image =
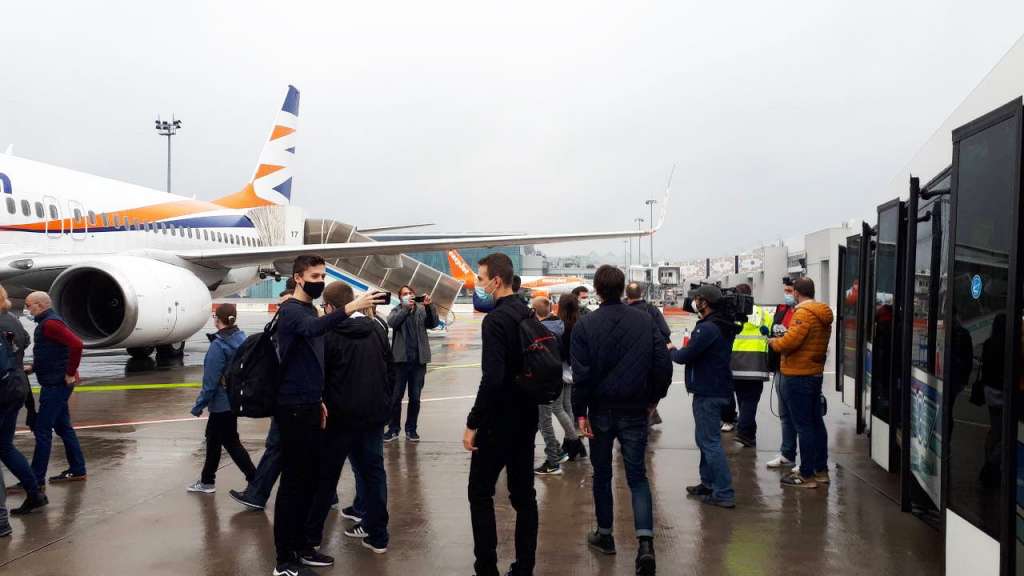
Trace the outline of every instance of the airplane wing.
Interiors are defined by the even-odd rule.
[[[177,252],[177,256],[189,262],[211,267],[236,267],[271,263],[275,261],[290,260],[304,254],[315,253],[329,259],[338,258],[352,258],[382,255],[392,255],[410,252],[444,251],[455,248],[488,248],[527,244],[539,244],[641,237],[656,233],[657,228],[645,230],[567,234],[495,236],[472,238],[438,238],[417,240],[273,246],[261,248],[209,249]]]
[[[358,232],[366,234],[371,234],[383,232],[402,230],[434,226],[434,223],[419,223],[421,224],[398,225],[394,225],[374,227],[357,227]]]

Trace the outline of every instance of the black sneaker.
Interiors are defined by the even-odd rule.
[[[639,545],[635,565],[636,572],[637,576],[654,576],[656,573],[656,566],[655,553],[653,545],[653,539],[648,537],[643,537],[639,539]]]
[[[736,507],[735,501],[718,499],[710,495],[705,495],[701,497],[703,503],[727,509],[732,509]]]
[[[321,567],[332,566],[335,561],[333,557],[321,553],[314,549],[310,549],[299,554],[299,559],[302,564],[308,566]]]
[[[559,475],[563,473],[559,464],[553,464],[546,462],[534,470],[535,475]]]
[[[344,533],[347,536],[352,538],[365,539],[368,535],[361,523],[355,525],[352,527],[345,530]]]
[[[344,508],[340,511],[341,516],[346,519],[357,523],[357,524],[362,522],[364,518],[357,514],[353,506],[348,507]]]
[[[272,572],[272,576],[316,576],[316,572],[296,562],[286,562],[284,563],[279,563]]]
[[[713,493],[712,489],[702,484],[691,486],[687,486],[686,490],[689,495],[696,496],[701,496],[710,495]]]
[[[756,440],[745,436],[741,434],[737,433],[733,440],[739,443],[746,447],[756,448]]]
[[[11,536],[13,532],[13,530],[9,523],[4,528],[0,528],[0,538],[5,537]]]
[[[50,483],[51,482],[80,481],[87,480],[87,474],[73,474],[70,470],[66,470],[58,474],[49,478]]]
[[[602,534],[597,531],[595,531],[587,535],[587,542],[590,547],[606,555],[612,555],[616,554],[614,538],[611,534]]]
[[[417,432],[406,432],[406,437],[408,441],[413,442],[418,442],[420,441],[420,437]]]
[[[265,509],[265,505],[257,502],[245,492],[241,492],[234,490],[229,490],[229,496],[235,501],[249,509],[261,511]]]
[[[394,441],[398,438],[399,434],[398,432],[393,432],[389,431],[384,434],[383,440],[386,444]]]
[[[361,540],[361,545],[369,549],[373,552],[377,554],[383,554],[387,552],[387,546],[382,544],[376,543],[370,538],[365,538]]]
[[[47,496],[41,492],[34,495],[30,494],[22,504],[22,505],[9,511],[13,515],[25,515],[30,513],[39,508],[43,507],[49,503]]]
[[[576,442],[577,442],[576,451],[577,449],[577,455],[576,453],[577,458],[584,458],[588,457],[588,453],[582,438],[578,438]]]

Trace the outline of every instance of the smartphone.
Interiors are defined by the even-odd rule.
[[[426,295],[422,295],[414,297],[414,302],[419,303],[423,303],[426,297]]]
[[[380,304],[385,305],[390,305],[391,301],[391,292],[382,292],[384,295],[384,299],[382,303]]]

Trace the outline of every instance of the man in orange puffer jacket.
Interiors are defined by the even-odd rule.
[[[829,482],[827,458],[827,439],[822,402],[822,388],[824,367],[832,330],[833,314],[828,305],[814,300],[815,288],[813,280],[806,278],[799,278],[793,284],[797,302],[797,306],[788,330],[783,337],[770,339],[769,343],[772,349],[781,354],[781,370],[785,383],[783,390],[783,400],[797,431],[800,456],[800,471],[782,478],[783,485],[805,488],[815,488],[820,484]]]

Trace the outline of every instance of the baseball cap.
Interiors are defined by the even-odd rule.
[[[722,293],[719,287],[709,284],[700,285],[697,289],[689,291],[688,295],[691,299],[699,297],[709,303],[713,304],[718,302],[722,297]]]

